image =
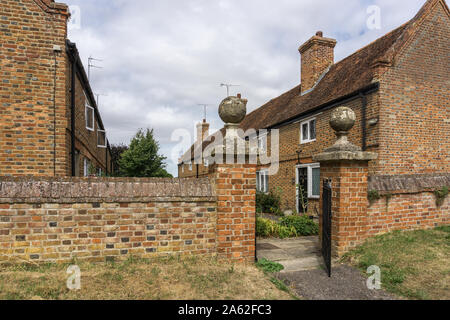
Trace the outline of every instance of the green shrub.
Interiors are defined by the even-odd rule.
[[[272,237],[284,239],[285,238],[296,237],[297,233],[294,227],[283,226],[276,222],[272,221],[268,219],[257,217],[256,226],[256,235],[263,238]]]
[[[289,229],[294,228],[298,236],[306,236],[317,235],[319,232],[319,225],[307,216],[306,215],[296,216],[292,216],[281,218],[280,225],[289,228]]]
[[[258,213],[269,213],[273,214],[282,215],[281,208],[281,197],[277,194],[271,191],[267,194],[259,192],[256,195],[256,209]]]

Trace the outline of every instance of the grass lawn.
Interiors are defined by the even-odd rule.
[[[69,265],[20,265],[12,266],[0,265],[0,299],[68,299],[72,300],[113,299],[153,300],[157,299],[170,300],[186,299],[191,300],[205,299],[230,300],[234,299],[241,300],[280,300],[292,299],[291,295],[277,283],[272,282],[270,277],[254,265],[228,264],[212,258],[188,258],[182,259],[174,257],[149,260],[131,258],[124,262],[94,264],[81,262],[76,264],[81,268],[81,290],[73,291],[67,289],[66,282],[69,276],[66,272]]]
[[[346,255],[343,260],[359,268],[364,272],[372,265],[378,265],[381,269],[381,280],[383,288],[395,294],[411,299],[419,299],[424,300],[431,299],[436,300],[440,299],[445,300],[450,299],[450,225],[431,230],[421,231],[395,232],[370,239],[363,245]]]

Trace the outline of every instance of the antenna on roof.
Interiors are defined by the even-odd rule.
[[[97,61],[101,62],[104,61],[99,59],[93,58],[91,55],[88,59],[88,81],[90,81],[91,68],[95,68],[102,69],[102,67],[94,65],[93,62],[93,61]]]
[[[241,85],[227,84],[222,83],[221,85],[220,83],[220,87],[226,87],[227,89],[227,97],[230,96],[230,88],[233,87],[238,87]]]
[[[107,96],[109,95],[99,93],[95,93],[93,94],[97,97],[96,98],[97,107],[99,107],[99,97],[102,96]]]
[[[211,105],[212,104],[198,104],[198,106],[200,106],[204,107],[204,118],[203,118],[206,123],[207,113],[207,107]]]

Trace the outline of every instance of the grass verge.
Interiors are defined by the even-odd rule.
[[[365,273],[369,266],[376,265],[381,268],[381,280],[383,288],[393,293],[410,299],[429,300],[450,300],[450,225],[430,230],[401,232],[399,231],[379,236],[371,239],[361,246],[344,256],[343,261],[354,265]]]
[[[230,264],[211,258],[200,258],[196,257],[186,258],[170,257],[151,260],[131,258],[124,262],[95,264],[87,263],[77,263],[81,270],[81,290],[67,290],[66,283],[69,276],[66,272],[69,265],[18,265],[10,266],[0,265],[0,299],[15,300],[41,299],[50,300],[92,300],[96,299],[105,300],[198,300],[202,299],[209,300],[287,300],[293,298],[290,294],[284,291],[253,264]]]

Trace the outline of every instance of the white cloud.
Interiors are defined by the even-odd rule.
[[[418,11],[424,0],[360,0],[339,1],[331,0],[274,1],[266,0],[99,0],[66,0],[67,4],[81,6],[81,30],[70,30],[69,38],[76,43],[85,64],[89,55],[105,60],[98,63],[104,68],[92,70],[92,91],[108,95],[100,97],[100,109],[111,143],[127,143],[138,128],[152,127],[161,144],[163,153],[170,158],[172,148],[176,143],[169,142],[172,132],[179,128],[194,131],[193,123],[201,120],[203,111],[199,103],[214,104],[208,111],[208,119],[213,127],[221,128],[221,122],[217,115],[217,107],[226,94],[225,89],[218,86],[223,82],[241,84],[240,88],[233,88],[232,93],[241,92],[249,101],[249,112],[299,83],[300,60],[297,48],[318,30],[323,30],[325,36],[337,38],[336,61],[341,59],[408,20]],[[366,7],[374,4],[381,7],[382,29],[373,31],[366,29]],[[169,162],[169,170],[176,175],[176,164]]]

